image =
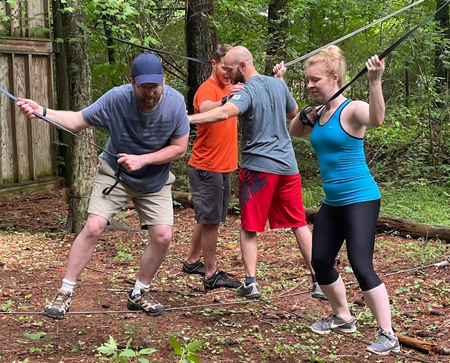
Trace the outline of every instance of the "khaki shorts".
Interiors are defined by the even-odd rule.
[[[98,169],[89,203],[88,213],[97,215],[105,218],[110,222],[114,215],[121,211],[123,206],[131,200],[132,200],[138,213],[141,226],[144,230],[149,225],[173,225],[173,207],[171,189],[176,177],[170,171],[167,182],[161,190],[155,193],[137,192],[123,182],[119,182],[109,195],[103,195],[102,191],[115,183],[115,172],[104,159],[100,157],[99,160]]]

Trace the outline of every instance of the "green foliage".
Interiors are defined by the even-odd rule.
[[[390,185],[386,187],[381,187],[382,194],[381,203],[381,214],[387,216],[405,218],[419,222],[431,224],[446,225],[450,225],[450,196],[442,186],[415,182],[415,183],[396,185]]]
[[[191,363],[189,362],[199,363],[200,361],[194,352],[200,348],[204,341],[199,340],[195,340],[187,344],[182,345],[172,334],[169,334],[169,339],[173,349],[172,355],[173,354],[181,357],[176,363]]]
[[[106,360],[110,362],[114,362],[125,363],[130,362],[149,363],[149,360],[141,356],[145,355],[149,355],[155,353],[157,350],[153,348],[147,348],[139,350],[135,350],[130,347],[131,346],[132,338],[129,338],[124,349],[119,348],[115,339],[111,335],[108,341],[95,349],[97,351],[102,355],[106,355],[108,357],[102,357],[101,360]]]

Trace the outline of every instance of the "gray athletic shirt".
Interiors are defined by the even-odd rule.
[[[190,129],[184,98],[179,92],[167,85],[164,85],[162,100],[154,110],[149,112],[143,112],[138,109],[133,88],[131,84],[113,88],[91,105],[82,110],[82,116],[91,126],[104,127],[109,130],[110,136],[105,149],[113,154],[124,153],[138,155],[156,152],[169,145],[171,138],[180,138],[186,135]],[[147,165],[136,172],[127,172],[125,168],[121,168],[120,179],[138,192],[146,192],[151,193],[159,191],[167,181],[171,163],[157,165]],[[114,170],[118,170],[116,158],[104,152],[102,156]]]
[[[244,89],[234,95],[229,101],[236,105],[240,109],[239,121],[242,131],[242,145],[241,149],[242,159],[240,166],[250,170],[281,175],[292,175],[298,173],[298,168],[290,136],[286,126],[286,114],[294,110],[296,106],[296,102],[290,93],[287,86],[282,79],[259,75],[250,78],[244,85]]]

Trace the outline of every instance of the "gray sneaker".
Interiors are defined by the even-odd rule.
[[[365,349],[368,351],[380,355],[388,355],[391,351],[399,354],[401,350],[399,341],[396,335],[389,332],[380,328],[379,329],[380,333],[378,339],[368,347]]]
[[[165,310],[164,306],[149,296],[149,289],[141,289],[141,294],[137,294],[132,297],[131,294],[133,290],[130,291],[128,295],[127,309],[133,311],[138,311],[143,310],[147,315],[152,316],[157,316],[163,314]]]
[[[314,332],[321,334],[329,334],[332,330],[336,330],[345,333],[352,333],[356,331],[356,320],[352,318],[352,320],[348,322],[345,321],[334,314],[332,314],[327,318],[321,321],[312,324],[310,327]]]
[[[313,283],[312,293],[312,297],[315,298],[325,300],[327,300],[327,298],[326,296],[321,289],[318,283],[316,282]]]
[[[53,300],[44,307],[43,315],[55,319],[62,320],[67,312],[68,312],[72,301],[72,293],[68,291],[63,290],[59,290],[55,296]]]
[[[238,295],[245,297],[248,299],[256,299],[260,298],[260,294],[258,290],[257,285],[256,283],[251,283],[247,285],[245,285],[245,283],[238,287],[236,291]]]

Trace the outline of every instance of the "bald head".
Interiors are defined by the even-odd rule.
[[[253,64],[253,57],[251,53],[246,47],[242,46],[235,46],[228,51],[227,56],[228,56],[231,63],[238,63],[242,61],[243,61],[249,64]]]
[[[226,67],[230,75],[231,82],[234,84],[240,82],[244,83],[251,77],[258,74],[254,67],[252,54],[246,47],[242,46],[235,46],[229,50],[225,56],[224,61]]]

